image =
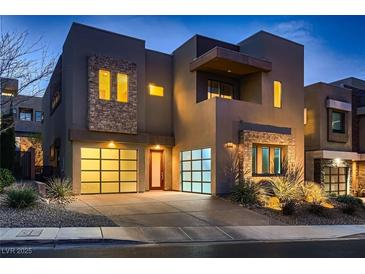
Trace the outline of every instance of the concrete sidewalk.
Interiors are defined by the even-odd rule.
[[[177,243],[200,242],[243,241],[279,241],[302,240],[334,239],[345,237],[357,237],[362,234],[365,234],[365,225],[319,225],[317,226],[219,226],[183,227],[73,227],[51,228],[0,228],[0,245],[48,244],[71,243],[97,243],[117,241],[124,243]]]

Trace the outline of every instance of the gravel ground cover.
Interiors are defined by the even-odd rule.
[[[364,208],[359,208],[353,215],[349,215],[342,212],[340,208],[342,205],[334,201],[330,202],[336,207],[332,209],[326,208],[324,212],[323,216],[319,216],[312,213],[308,211],[309,205],[307,204],[297,206],[294,215],[288,216],[283,215],[281,211],[279,211],[268,208],[259,207],[251,208],[251,210],[282,222],[289,225],[334,225],[357,224],[365,224],[365,212]]]
[[[0,194],[0,227],[84,227],[91,226],[89,227],[102,226],[117,226],[116,224],[106,217],[101,215],[93,215],[74,212],[66,209],[63,205],[56,203],[47,203],[39,199],[33,207],[22,209],[15,209],[7,207],[6,202],[6,197],[4,194]]]

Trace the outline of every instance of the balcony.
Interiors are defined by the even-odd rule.
[[[216,47],[195,59],[190,63],[190,71],[202,71],[221,74],[224,74],[231,77],[239,77],[256,72],[268,72],[272,70],[272,63],[269,61],[250,56],[242,53],[224,48]]]

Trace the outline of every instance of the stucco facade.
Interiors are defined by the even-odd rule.
[[[303,117],[304,98],[303,89],[304,59],[303,46],[265,32],[259,32],[236,45],[197,35],[191,38],[170,54],[166,54],[146,49],[145,41],[77,24],[73,24],[63,47],[63,51],[43,100],[45,114],[43,147],[46,165],[53,165],[64,176],[72,178],[75,193],[82,193],[91,189],[108,190],[112,192],[141,192],[156,189],[197,192],[215,195],[230,192],[233,182],[228,179],[225,172],[227,154],[237,147],[243,148],[243,159],[242,168],[251,170],[250,176],[280,176],[281,161],[285,159],[293,163],[304,161],[304,140]],[[270,163],[274,156],[261,160],[270,166],[264,175],[252,171],[252,145],[263,151],[269,150],[275,152],[275,163]],[[111,97],[109,101],[101,100],[99,94],[98,71],[102,68],[111,72]],[[112,77],[117,73],[128,73],[128,102],[122,103],[115,100],[116,79]],[[280,107],[274,107],[274,81],[280,82]],[[157,95],[150,92],[153,86],[159,87],[162,94]],[[111,166],[106,166],[108,160]]]

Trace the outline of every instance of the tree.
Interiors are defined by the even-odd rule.
[[[48,55],[47,48],[43,43],[42,37],[35,40],[32,40],[27,31],[18,33],[14,32],[5,32],[0,34],[0,72],[1,86],[6,86],[8,81],[12,79],[18,80],[18,85],[17,89],[13,94],[13,96],[0,96],[0,107],[2,115],[3,113],[3,106],[10,106],[14,107],[24,101],[29,99],[29,97],[15,102],[15,98],[20,95],[24,95],[33,96],[42,95],[49,77],[52,74],[55,63],[55,59]],[[7,126],[1,126],[0,133],[0,139],[3,133],[9,129],[14,127],[14,120],[10,123],[3,122]]]

